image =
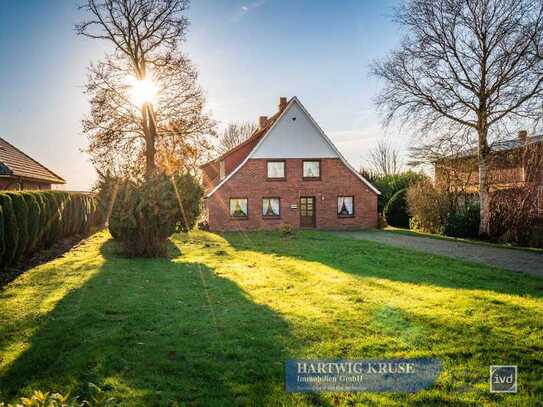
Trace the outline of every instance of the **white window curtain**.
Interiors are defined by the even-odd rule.
[[[264,198],[262,202],[262,215],[265,216],[279,216],[280,214],[280,202],[279,198]]]
[[[285,163],[283,162],[268,162],[267,165],[267,177],[270,178],[284,178],[285,176],[285,169],[284,167]]]
[[[231,199],[230,202],[230,215],[233,217],[247,217],[247,199]]]
[[[345,196],[346,197],[338,197],[338,203],[337,210],[338,215],[346,216],[350,216],[353,215],[353,197],[349,197]]]
[[[315,177],[319,177],[320,175],[320,162],[318,161],[304,161],[303,164],[303,176],[308,178]]]

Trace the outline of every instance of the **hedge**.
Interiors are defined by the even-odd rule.
[[[22,192],[4,191],[0,193],[0,269],[3,269],[20,261],[26,256],[40,249],[45,248],[62,238],[88,232],[90,228],[97,225],[97,206],[95,198],[88,194],[59,191],[26,191]]]
[[[4,221],[3,231],[4,241],[4,252],[0,264],[5,267],[13,262],[17,251],[18,239],[18,226],[13,207],[11,196],[5,193],[0,193],[0,206],[2,209]]]

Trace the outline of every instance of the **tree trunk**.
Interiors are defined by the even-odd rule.
[[[479,146],[479,186],[480,208],[480,219],[479,236],[484,237],[488,237],[490,234],[490,196],[489,173],[489,161],[490,151],[487,140],[487,129],[478,130]]]
[[[145,145],[146,167],[146,176],[148,177],[154,173],[156,169],[155,157],[156,153],[156,149],[155,145],[157,136],[156,131],[156,126],[154,118],[154,113],[152,107],[149,103],[145,103],[142,109],[145,137]]]

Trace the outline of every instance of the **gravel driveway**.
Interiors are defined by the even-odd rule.
[[[372,241],[415,250],[433,254],[452,257],[502,268],[517,272],[522,272],[543,278],[543,253],[496,247],[455,241],[405,235],[393,232],[381,231],[371,230],[373,231],[339,232],[334,232],[339,236]]]

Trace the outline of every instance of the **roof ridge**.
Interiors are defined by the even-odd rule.
[[[58,175],[54,172],[21,150],[5,139],[1,137],[0,136],[0,141],[2,141],[18,152],[44,169],[55,177],[60,180],[64,183],[66,183],[66,180]],[[13,172],[13,171],[8,165],[4,163],[5,166]]]

